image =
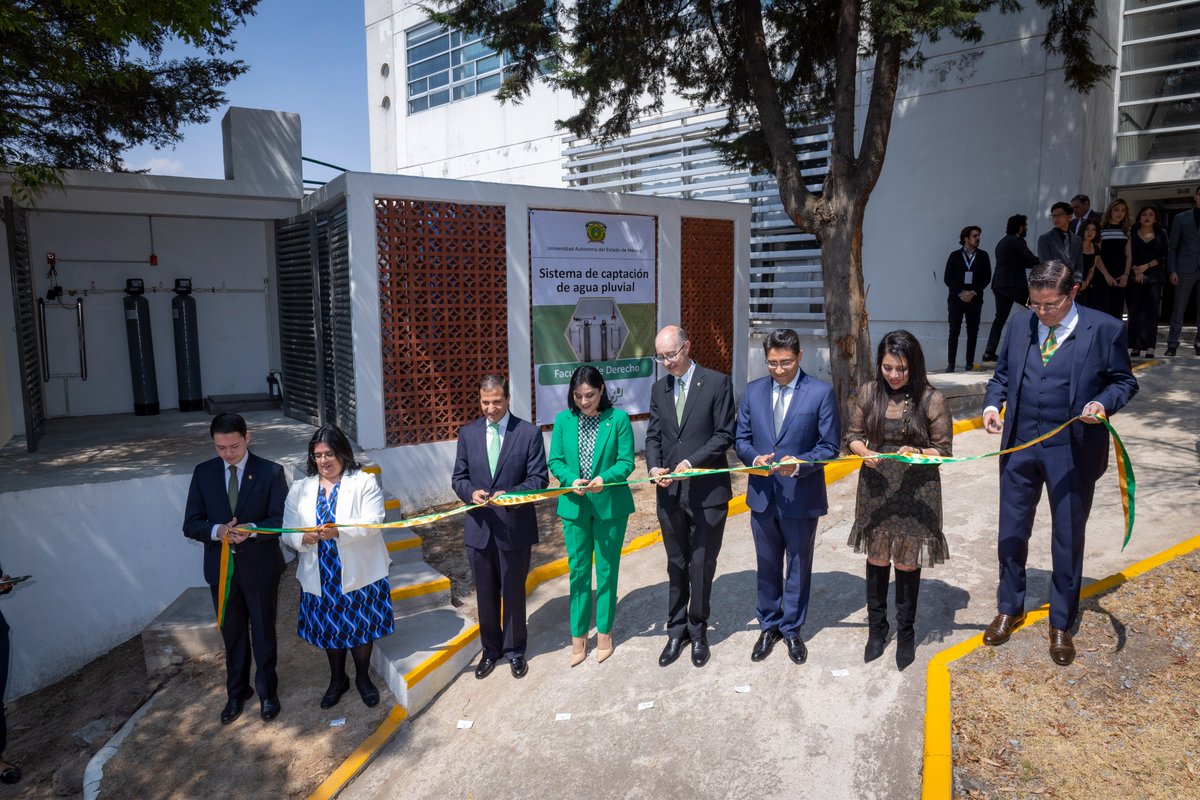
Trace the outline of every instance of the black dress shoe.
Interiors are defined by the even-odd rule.
[[[349,678],[343,675],[340,685],[331,684],[322,698],[319,705],[321,709],[327,709],[336,705],[344,694],[348,691],[350,684]]]
[[[261,700],[261,706],[260,715],[263,721],[269,722],[275,719],[281,711],[281,705],[278,698],[269,698]]]
[[[482,680],[491,674],[497,663],[497,659],[489,657],[482,656],[475,670],[475,678]]]
[[[660,667],[665,667],[675,662],[679,657],[682,652],[684,645],[690,641],[690,636],[685,635],[678,637],[670,637],[667,643],[661,653],[658,662]]]
[[[1177,352],[1177,347],[1168,347],[1164,352],[1164,357],[1172,357],[1176,356]]]
[[[954,373],[955,371],[955,366],[951,364],[952,365],[947,365],[946,369],[945,370],[946,373]]]
[[[18,783],[21,779],[22,775],[21,769],[17,766],[11,764],[0,772],[0,783],[11,785]]]
[[[252,697],[254,693],[252,689],[248,689],[239,697],[230,698],[221,713],[220,718],[221,724],[226,725],[231,723],[240,716],[244,708],[245,703]]]
[[[794,663],[802,665],[806,662],[808,654],[806,646],[801,637],[799,635],[785,640],[787,645],[789,656]]]
[[[752,662],[761,662],[769,655],[773,648],[774,644],[783,637],[778,630],[768,630],[762,632],[759,639],[754,647],[752,651],[751,658]]]
[[[984,354],[982,358],[982,363],[995,363],[998,359],[996,354]]]
[[[710,650],[705,636],[701,637],[692,641],[691,656],[691,661],[695,667],[703,667],[709,659],[710,655]]]
[[[380,701],[380,697],[378,689],[368,677],[356,677],[356,687],[364,704],[368,707],[375,707]]]
[[[518,679],[522,678],[528,673],[528,667],[524,656],[514,656],[510,661],[510,666],[513,677]]]

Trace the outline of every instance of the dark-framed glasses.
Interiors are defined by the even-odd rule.
[[[1069,295],[1065,295],[1056,303],[1050,304],[1027,302],[1026,307],[1037,313],[1050,313],[1055,312],[1060,309],[1065,302],[1069,299]]]
[[[661,364],[671,361],[675,361],[686,347],[686,343],[672,353],[664,354],[656,354],[653,358],[654,361]]]

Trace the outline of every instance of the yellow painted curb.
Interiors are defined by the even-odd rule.
[[[369,464],[361,467],[361,471],[378,476],[381,476],[382,472],[381,467],[373,464]]]
[[[444,576],[436,580],[392,589],[390,593],[391,598],[396,601],[413,598],[440,591],[450,590],[451,585],[449,579]]]
[[[422,537],[415,536],[387,543],[386,547],[389,552],[394,552],[421,547],[423,543]]]
[[[407,711],[401,706],[396,704],[381,725],[309,796],[307,800],[328,800],[336,795],[366,764],[370,759],[391,737],[407,717]]]
[[[426,677],[479,635],[479,629],[477,624],[468,627],[442,647],[439,651],[405,674],[404,678],[406,685],[410,688]]]
[[[982,633],[942,651],[930,660],[927,670],[926,705],[922,800],[946,800],[952,796],[952,763],[949,664],[982,646]],[[1124,570],[1083,587],[1080,597],[1085,598],[1102,593],[1184,554],[1200,549],[1200,535],[1188,540],[1134,564]],[[1025,622],[1016,629],[1027,627],[1049,616],[1048,604],[1026,614]]]
[[[399,499],[395,498],[386,498],[384,504],[385,510],[401,509],[401,503]]]

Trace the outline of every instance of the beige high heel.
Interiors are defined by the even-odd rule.
[[[597,634],[597,647],[595,653],[597,663],[601,663],[611,656],[614,650],[612,638],[611,634]]]
[[[572,647],[570,661],[570,667],[574,667],[582,663],[586,658],[586,649],[587,637],[572,637]]]

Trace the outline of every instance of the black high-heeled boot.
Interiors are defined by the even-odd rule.
[[[911,571],[896,570],[896,608],[897,638],[896,661],[898,669],[902,671],[915,660],[915,641],[914,626],[920,586],[921,568]]]
[[[864,662],[870,662],[880,657],[885,650],[890,626],[887,621],[887,595],[891,569],[891,565],[879,566],[866,562],[866,603],[869,631],[868,639],[864,651]]]

